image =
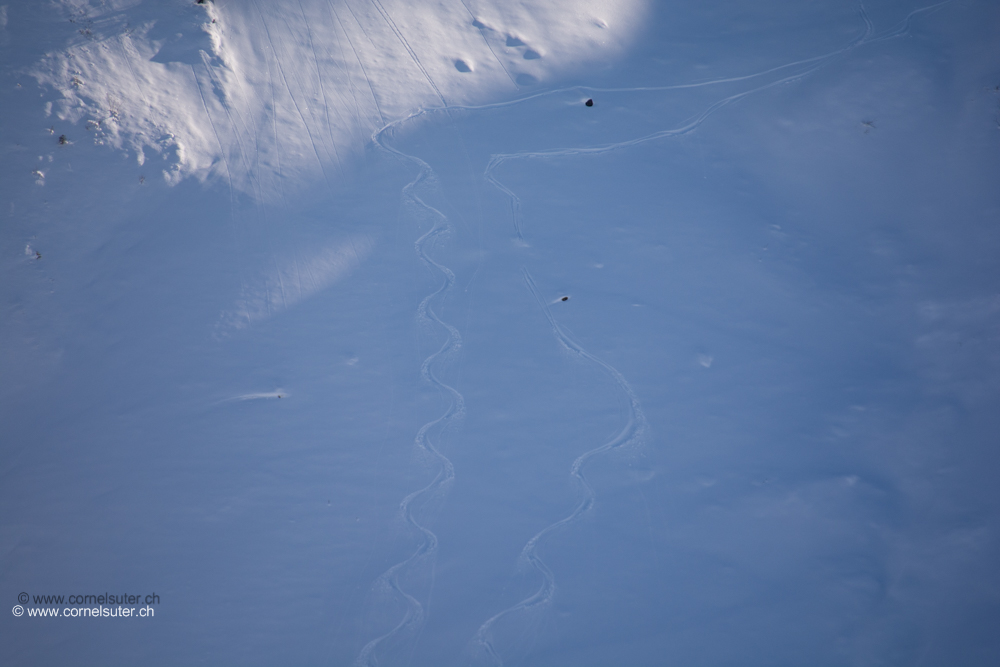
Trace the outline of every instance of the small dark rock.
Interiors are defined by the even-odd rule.
[[[587,107],[591,107],[595,104],[594,103],[593,99],[588,99],[585,103],[585,104]]]

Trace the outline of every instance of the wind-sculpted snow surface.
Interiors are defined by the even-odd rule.
[[[242,294],[232,308],[222,313],[217,328],[217,335],[226,336],[239,329],[258,324],[332,285],[358,268],[371,251],[373,244],[371,237],[361,236],[342,241],[327,248],[307,253],[298,253],[290,258],[275,258],[272,262],[273,268],[245,280]]]

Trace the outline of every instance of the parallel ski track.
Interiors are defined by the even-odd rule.
[[[310,122],[306,118],[302,111],[298,101],[289,84],[279,55],[275,47],[267,21],[256,0],[254,0],[254,6],[260,19],[270,50],[274,58],[280,76],[289,98],[297,113],[308,136],[314,155],[328,185],[330,183],[324,162],[320,156],[316,141],[313,135]]]
[[[400,42],[433,91],[440,100],[443,106],[447,106],[447,101],[427,71],[410,45],[389,14],[378,0],[370,0],[371,4],[375,7],[383,19]]]

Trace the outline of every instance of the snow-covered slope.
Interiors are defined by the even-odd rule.
[[[0,220],[0,595],[22,613],[0,616],[2,664],[759,665],[995,664],[1000,653],[996,470],[1000,380],[1000,193],[1000,12],[989,3],[843,2],[392,2],[388,0],[159,2],[62,0],[0,7]],[[153,618],[38,618],[38,609],[81,609],[81,603],[46,604],[34,595],[156,594]]]
[[[172,182],[191,174],[205,179],[211,171],[225,175],[237,189],[271,201],[302,183],[345,176],[376,129],[420,107],[482,102],[510,96],[571,71],[615,59],[638,28],[646,8],[642,0],[533,2],[494,2],[455,0],[437,3],[307,0],[285,3],[251,1],[195,4],[186,0],[155,3],[128,1],[92,3],[85,1],[57,3],[57,9],[79,31],[69,46],[52,51],[31,70],[37,80],[62,94],[52,110],[57,119],[88,127],[97,141],[129,149],[139,164],[158,154],[168,159],[162,174]]]

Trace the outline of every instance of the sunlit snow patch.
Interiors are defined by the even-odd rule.
[[[647,0],[456,0],[420,3],[403,0],[309,0],[278,2],[98,2],[90,0],[61,0],[54,5],[79,29],[70,44],[33,65],[30,73],[62,94],[53,111],[60,120],[102,128],[94,141],[135,153],[140,162],[159,152],[163,176],[172,184],[187,176],[223,178],[235,189],[268,201],[320,179],[333,180],[359,154],[376,130],[418,108],[481,103],[514,97],[569,70],[607,61],[626,46],[646,12]]]

